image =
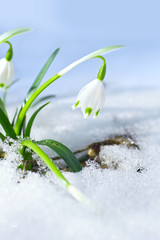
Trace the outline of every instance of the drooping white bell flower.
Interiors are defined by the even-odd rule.
[[[11,61],[7,61],[6,58],[2,58],[0,61],[0,87],[5,87],[5,88],[9,86],[11,83],[13,79],[14,74],[14,70],[13,65]]]
[[[105,101],[105,91],[103,81],[99,80],[100,79],[95,79],[83,87],[80,91],[77,97],[76,103],[72,106],[73,110],[80,107],[84,115],[84,118],[89,117],[87,116],[93,115],[94,117],[98,116],[100,110],[103,106]]]

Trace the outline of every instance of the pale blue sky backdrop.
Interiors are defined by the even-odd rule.
[[[144,0],[127,1],[125,0],[117,1],[100,0],[96,1],[84,0],[77,1],[73,0],[31,0],[23,1],[17,0],[11,1],[1,1],[1,9],[0,7],[1,18],[0,33],[19,27],[32,27],[34,31],[17,37],[12,40],[14,51],[15,77],[22,77],[22,82],[18,85],[21,89],[20,94],[26,92],[46,60],[55,48],[60,47],[62,48],[47,74],[44,80],[46,80],[59,70],[66,66],[75,60],[97,49],[111,45],[120,44],[126,45],[126,48],[106,55],[106,59],[108,68],[106,79],[108,86],[113,90],[117,88],[132,88],[136,86],[141,87],[155,88],[159,85],[160,77],[160,33],[159,29],[160,23],[160,16],[159,12],[160,6],[160,2],[155,0],[150,1]],[[101,62],[96,58],[77,67],[55,83],[46,93],[55,93],[59,95],[72,93],[76,95],[78,90],[85,84],[96,77]],[[0,46],[0,57],[4,56],[7,48],[4,44]],[[15,86],[12,92],[17,90]]]

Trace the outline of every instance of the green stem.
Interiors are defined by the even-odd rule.
[[[7,89],[5,89],[3,95],[3,100],[5,106],[6,104],[7,93]]]
[[[97,78],[98,79],[101,81],[103,81],[104,78],[106,73],[106,63],[105,58],[101,56],[98,56],[96,57],[102,59],[103,63],[98,73]]]
[[[46,88],[52,83],[60,77],[61,77],[60,75],[56,74],[37,89],[28,100],[25,104],[20,113],[17,119],[17,121],[15,125],[15,131],[16,135],[19,135],[21,130],[22,123],[27,111],[33,102],[42,91]]]
[[[22,146],[24,146],[28,147],[34,151],[45,163],[52,172],[54,172],[54,173],[59,179],[66,187],[69,187],[70,184],[58,169],[56,166],[47,155],[43,150],[34,143],[32,141],[28,140],[25,140],[21,142]]]
[[[12,45],[9,41],[5,41],[5,43],[9,44],[10,47],[6,55],[6,59],[8,62],[11,61],[11,60],[13,56],[13,49]]]

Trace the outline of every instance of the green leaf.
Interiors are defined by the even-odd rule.
[[[42,109],[47,105],[51,102],[49,102],[45,104],[38,108],[33,114],[28,122],[28,123],[25,130],[24,135],[24,137],[29,137],[30,135],[31,129],[35,118],[41,109]]]
[[[5,136],[1,133],[0,134],[0,138],[3,142],[5,140]]]
[[[26,104],[26,103],[33,94],[36,91],[44,76],[51,64],[54,59],[58,53],[60,49],[61,48],[57,48],[51,55],[45,64],[35,80],[32,85],[27,94],[26,98],[25,98],[18,115],[17,121],[15,125],[15,131],[17,134],[18,135],[20,134],[22,122],[24,117],[24,115],[21,119],[21,110],[23,110],[23,109]],[[20,125],[19,123],[20,120]]]
[[[31,163],[27,163],[26,165],[23,163],[19,165],[18,168],[19,169],[24,170],[25,167],[25,171],[28,170],[26,171],[31,171],[32,169],[32,164]]]
[[[8,119],[8,116],[4,103],[1,99],[0,97],[0,109],[2,109],[2,110],[5,114]]]
[[[16,135],[12,126],[10,123],[8,118],[5,113],[2,109],[1,107],[0,109],[0,124],[1,124],[3,128],[6,133],[6,135],[12,137],[10,138],[16,139]]]
[[[25,101],[26,102],[35,91],[37,89],[43,78],[50,66],[52,62],[58,53],[60,49],[61,48],[57,48],[50,56],[49,58],[43,67],[35,80],[32,85],[27,94]]]
[[[55,95],[49,95],[45,96],[41,98],[34,102],[34,104],[32,104],[32,107],[34,107],[41,103],[42,102],[46,100],[48,100],[52,98],[55,98],[57,96]]]
[[[61,71],[57,74],[61,76],[63,75],[67,72],[71,70],[73,68],[81,63],[86,61],[92,58],[98,57],[99,55],[103,55],[115,50],[117,50],[123,47],[126,47],[123,45],[113,45],[115,46],[111,46],[100,49],[89,54],[83,57],[69,65],[65,68],[61,70]]]
[[[25,115],[22,126],[22,130],[21,130],[23,133],[23,137],[26,129],[26,117]]]
[[[40,145],[44,145],[48,147],[54,151],[66,162],[70,169],[74,172],[78,172],[82,170],[82,166],[81,165],[75,156],[66,146],[59,142],[54,140],[48,139],[44,139],[46,140],[36,141],[36,144]]]
[[[3,102],[5,106],[6,104],[7,92],[7,91],[8,90],[4,89],[3,98]]]
[[[11,38],[19,34],[20,34],[33,30],[30,28],[17,28],[15,29],[14,29],[10,31],[3,33],[5,34],[0,35],[0,43],[2,43]]]
[[[14,126],[15,121],[18,111],[18,107],[17,107],[12,121],[12,126]]]

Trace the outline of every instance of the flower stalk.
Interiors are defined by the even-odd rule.
[[[9,63],[13,57],[13,49],[12,44],[8,41],[4,42],[10,45],[8,46],[10,46],[8,51],[6,55],[6,59]]]
[[[103,81],[104,78],[106,73],[106,63],[105,59],[101,56],[98,56],[96,57],[102,59],[103,63],[98,73],[97,78],[98,79],[101,81]]]

